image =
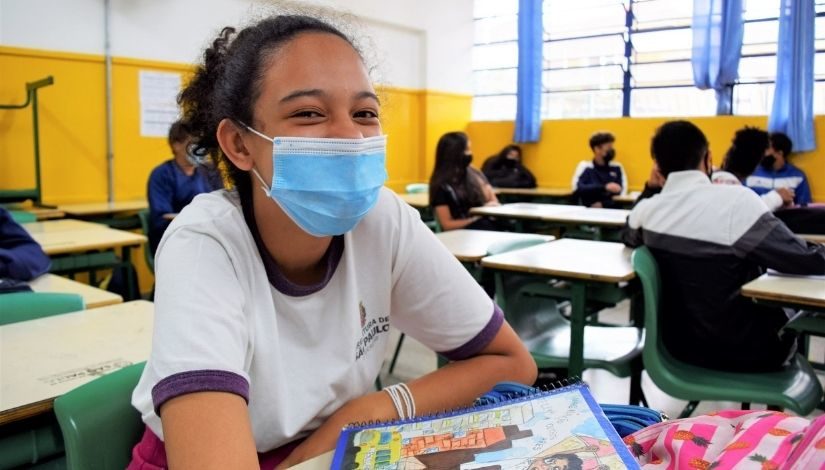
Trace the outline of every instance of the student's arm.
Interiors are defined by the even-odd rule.
[[[621,232],[621,240],[627,247],[635,248],[643,245],[643,230],[641,224],[643,213],[647,210],[646,205],[650,202],[645,199],[639,199],[627,218],[626,223]],[[646,184],[646,190],[648,189],[648,185]]]
[[[535,177],[529,169],[520,163],[519,167],[523,175],[525,185],[524,187],[530,188],[534,188],[538,185]]]
[[[179,396],[167,402],[161,409],[164,439],[168,465],[170,469],[195,469],[199,470],[220,469],[240,469],[259,470],[259,465],[246,402],[240,396],[228,393],[216,392],[199,392]]]
[[[462,361],[452,362],[436,371],[407,383],[413,395],[418,416],[430,414],[449,409],[469,406],[477,398],[502,381],[514,381],[531,385],[536,379],[536,367],[533,359],[511,327],[505,323],[487,347],[474,357]],[[305,441],[297,447],[287,460],[276,468],[283,469],[292,466],[333,449],[343,427],[354,422],[391,420],[399,418],[394,406],[386,391],[372,393],[349,402],[335,413]]]
[[[489,181],[483,173],[477,170],[471,168],[469,169],[471,176],[475,178],[477,183],[481,186],[485,199],[485,206],[500,205],[500,203],[496,195],[494,190]]]
[[[434,207],[435,211],[435,215],[441,228],[446,231],[464,228],[481,218],[477,216],[461,219],[453,218],[449,206],[445,204],[446,205],[439,205]]]
[[[825,246],[808,243],[794,235],[786,225],[765,208],[752,193],[746,193],[735,201],[737,209],[731,224],[732,229],[745,225],[749,226],[733,245],[734,250],[744,258],[749,259],[764,267],[791,274],[825,274]],[[761,210],[761,214],[755,212]]]
[[[802,174],[802,181],[795,190],[795,194],[794,201],[797,205],[806,205],[812,203],[812,197],[808,181],[806,175]]]
[[[26,230],[11,218],[11,213],[0,207],[0,277],[7,277],[23,281],[27,281],[47,272],[50,266],[50,260],[36,241],[32,239]]]
[[[775,190],[773,190],[768,192],[761,195],[760,197],[769,209],[772,212],[777,210],[784,206],[784,202],[782,196]]]
[[[590,169],[586,169],[578,179],[576,190],[581,196],[602,196],[606,191],[606,185],[594,178],[594,174],[595,172]]]

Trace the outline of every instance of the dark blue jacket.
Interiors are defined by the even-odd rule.
[[[27,281],[47,272],[50,266],[50,260],[39,245],[20,224],[13,220],[10,213],[0,206],[0,278],[10,278],[23,281]]]

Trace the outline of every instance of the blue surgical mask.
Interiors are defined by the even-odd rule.
[[[271,138],[247,126],[250,131],[261,137],[273,142],[273,174],[271,184],[267,185],[256,168],[251,169],[261,183],[261,187],[303,231],[317,237],[340,235],[352,230],[358,223],[376,204],[382,187],[387,178],[385,165],[386,135],[361,139],[312,138],[304,137],[279,137]]]

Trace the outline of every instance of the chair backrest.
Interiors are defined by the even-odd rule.
[[[140,222],[143,234],[148,237],[149,235],[149,210],[145,209],[138,212],[137,216],[138,215]],[[144,250],[145,260],[147,265],[152,273],[154,273],[154,254],[151,249],[151,245],[147,242],[144,246]]]
[[[426,183],[413,183],[407,185],[405,189],[408,194],[413,194],[424,193],[429,191],[429,185]]]
[[[33,222],[37,222],[37,216],[31,213],[24,211],[14,210],[10,210],[9,213],[14,221],[20,224]]]
[[[146,363],[139,363],[127,367],[96,379],[71,391],[55,400],[54,408],[65,442],[67,466],[69,470],[104,470],[125,468],[130,462],[132,448],[140,439],[145,427],[138,412],[131,404],[131,396]]]
[[[665,348],[658,328],[659,310],[661,303],[661,280],[657,263],[653,255],[647,247],[643,246],[634,250],[631,259],[634,270],[642,285],[644,308],[645,343],[643,351],[643,357],[645,368],[658,385],[661,381],[668,381],[670,371],[674,369],[676,361]]]
[[[8,324],[76,311],[85,310],[85,302],[79,294],[61,293],[17,292],[0,295],[0,325]]]

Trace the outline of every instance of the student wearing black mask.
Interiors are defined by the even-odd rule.
[[[597,132],[591,136],[589,144],[593,154],[592,160],[580,162],[573,176],[572,183],[575,198],[583,205],[590,207],[599,207],[612,208],[618,206],[613,200],[613,196],[627,193],[627,182],[625,173],[621,164],[613,161],[616,155],[614,147],[615,138],[610,132]]]
[[[429,182],[430,205],[434,210],[435,216],[443,230],[466,229],[495,230],[500,228],[496,222],[488,218],[470,215],[470,208],[488,205],[499,205],[499,202],[488,181],[480,171],[470,166],[472,159],[471,146],[467,135],[462,132],[451,132],[442,136],[437,145],[435,166]]]
[[[482,167],[482,171],[489,181],[494,187],[509,188],[536,188],[536,180],[533,174],[523,165],[521,147],[514,145],[508,145],[497,154],[488,158]]]

